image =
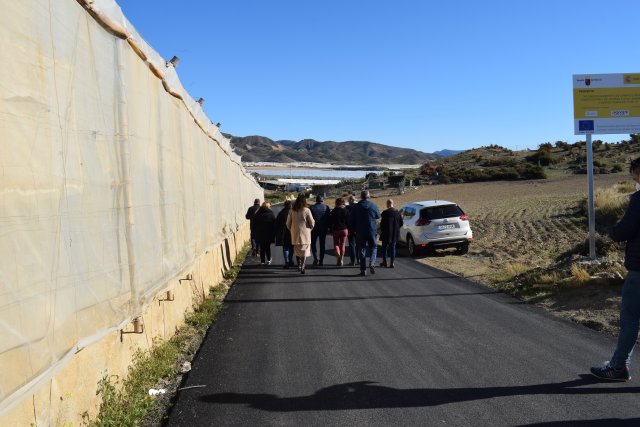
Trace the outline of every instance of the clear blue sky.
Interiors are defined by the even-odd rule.
[[[640,13],[640,0],[609,2],[586,0],[491,1],[361,0],[233,0],[221,1],[187,0],[117,0],[125,14],[150,45],[168,60],[175,54],[182,59],[177,70],[183,85],[194,98],[205,97],[204,110],[213,122],[222,122],[222,131],[238,136],[261,135],[272,139],[364,140],[429,152],[444,149],[465,149],[494,144],[513,149],[535,148],[543,142],[560,140],[574,142],[585,138],[573,135],[572,74],[640,72],[640,38],[636,21]],[[629,135],[601,135],[593,138],[608,141],[627,139]]]

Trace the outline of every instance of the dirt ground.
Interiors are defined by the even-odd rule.
[[[498,281],[516,271],[555,265],[556,257],[588,238],[588,225],[583,216],[579,215],[579,202],[587,196],[588,187],[586,175],[567,174],[556,170],[549,179],[543,180],[457,184],[425,186],[410,190],[401,195],[385,193],[376,194],[374,200],[381,208],[389,196],[399,209],[405,202],[436,199],[442,199],[457,202],[469,216],[474,238],[467,255],[460,256],[451,251],[439,251],[434,255],[419,257],[419,261],[426,264],[492,287],[499,287]],[[617,335],[620,286],[589,284],[582,287],[565,289],[535,299],[534,303],[560,316],[612,334]],[[608,188],[621,181],[630,180],[627,173],[595,175],[595,187]]]

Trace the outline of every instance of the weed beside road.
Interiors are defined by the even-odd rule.
[[[234,266],[224,274],[225,281],[210,288],[208,297],[197,307],[185,317],[185,324],[172,338],[165,342],[155,342],[150,350],[138,350],[135,354],[133,362],[125,379],[105,373],[98,385],[97,393],[102,397],[99,412],[95,419],[90,419],[89,415],[84,415],[84,425],[100,427],[156,426],[162,423],[172,398],[178,390],[183,375],[199,348],[209,326],[214,322],[229,288],[235,279],[249,250],[248,243],[242,249],[234,262]],[[148,394],[151,389],[161,389],[166,392],[153,396]]]

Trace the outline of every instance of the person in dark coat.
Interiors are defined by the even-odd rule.
[[[403,220],[398,210],[393,207],[394,203],[392,199],[388,199],[386,203],[387,209],[381,213],[381,222],[380,226],[381,232],[381,251],[383,260],[380,267],[385,267],[394,268],[394,262],[396,254],[396,245],[399,238],[400,229],[403,224]],[[387,266],[387,252],[389,254],[390,262]]]
[[[272,261],[271,254],[271,245],[273,242],[275,234],[275,216],[273,212],[270,208],[270,203],[265,201],[255,214],[253,218],[253,226],[252,230],[260,249],[260,253],[261,265],[270,265]]]
[[[282,246],[283,252],[283,256],[285,261],[284,268],[287,269],[294,265],[293,260],[293,248],[290,230],[286,227],[287,218],[291,209],[292,203],[289,199],[284,202],[284,208],[279,213],[276,219],[275,226],[275,246]]]
[[[624,265],[628,271],[623,285],[619,325],[620,330],[616,347],[612,356],[603,366],[592,367],[591,372],[596,378],[606,381],[626,381],[630,379],[629,367],[633,350],[637,341],[640,321],[640,157],[631,162],[630,169],[631,176],[636,186],[636,192],[631,195],[628,206],[622,218],[611,230],[609,234],[612,239],[617,242],[626,241]]]
[[[253,234],[253,226],[251,222],[255,214],[260,207],[260,200],[256,198],[253,205],[249,207],[246,213],[245,218],[250,221],[251,234],[250,238],[252,251],[252,256],[256,256],[258,254],[259,250],[255,237]]]
[[[326,236],[328,232],[330,216],[330,207],[323,203],[323,197],[319,195],[316,198],[316,203],[309,208],[315,221],[315,225],[311,233],[311,251],[314,259],[313,264],[322,266],[325,254]],[[320,248],[319,255],[316,246],[316,241],[319,241]]]
[[[346,209],[344,199],[340,197],[341,198],[336,199],[335,206],[330,215],[330,227],[333,237],[335,255],[336,255],[337,266],[342,266],[345,253],[345,245],[348,234],[349,213]]]
[[[355,231],[351,225],[351,223],[349,220],[348,227],[348,234],[347,236],[350,261],[349,265],[353,267],[357,261],[359,265],[359,251],[357,250],[356,239],[356,235]],[[349,204],[345,206],[347,210],[349,217],[353,208],[356,204],[355,197],[351,194],[348,199]]]
[[[368,191],[365,190],[361,192],[361,200],[352,210],[350,216],[350,221],[356,232],[357,245],[360,252],[360,276],[366,276],[366,258],[368,253],[370,258],[369,267],[371,274],[375,274],[375,265],[377,250],[377,227],[376,220],[380,218],[380,213],[378,208],[375,204],[368,200],[370,196]]]

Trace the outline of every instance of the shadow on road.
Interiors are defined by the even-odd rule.
[[[288,274],[263,272],[260,273],[250,274],[243,273],[237,278],[246,279],[260,278],[265,279],[275,279],[280,278],[289,280],[293,278],[300,278],[299,281],[289,282],[293,285],[298,285],[302,283],[343,283],[345,279],[349,278],[351,280],[373,281],[377,282],[384,281],[428,281],[438,279],[459,279],[459,276],[448,275],[423,277],[399,277],[397,276],[384,278],[380,278],[380,275],[376,276],[370,275],[366,277],[358,278],[359,270],[355,270],[341,274],[328,274],[324,273],[320,275],[313,274],[313,269],[307,269],[308,275],[303,277],[299,273],[297,269]],[[242,281],[241,285],[267,284],[266,280],[256,281],[257,282],[247,281]],[[312,278],[319,278],[323,280],[306,280]]]
[[[218,393],[202,396],[200,400],[208,403],[247,404],[256,409],[278,412],[391,408],[434,406],[458,402],[486,399],[497,397],[536,395],[552,395],[633,394],[640,392],[640,387],[580,387],[597,384],[591,375],[580,375],[580,379],[557,383],[533,385],[478,388],[426,389],[399,389],[377,385],[373,382],[365,381],[340,384],[321,389],[312,395],[295,397],[281,397],[271,394]]]
[[[490,291],[488,292],[460,293],[436,294],[399,295],[387,295],[365,296],[354,296],[318,298],[288,298],[266,299],[225,299],[225,303],[235,304],[238,303],[253,303],[276,302],[305,302],[328,301],[370,300],[381,299],[419,298],[440,297],[474,296],[479,295],[496,294],[500,292],[494,291]]]
[[[608,419],[588,420],[578,420],[558,421],[521,425],[517,427],[609,427],[616,426],[614,427],[640,426],[640,418],[621,419],[619,418],[606,418]]]

